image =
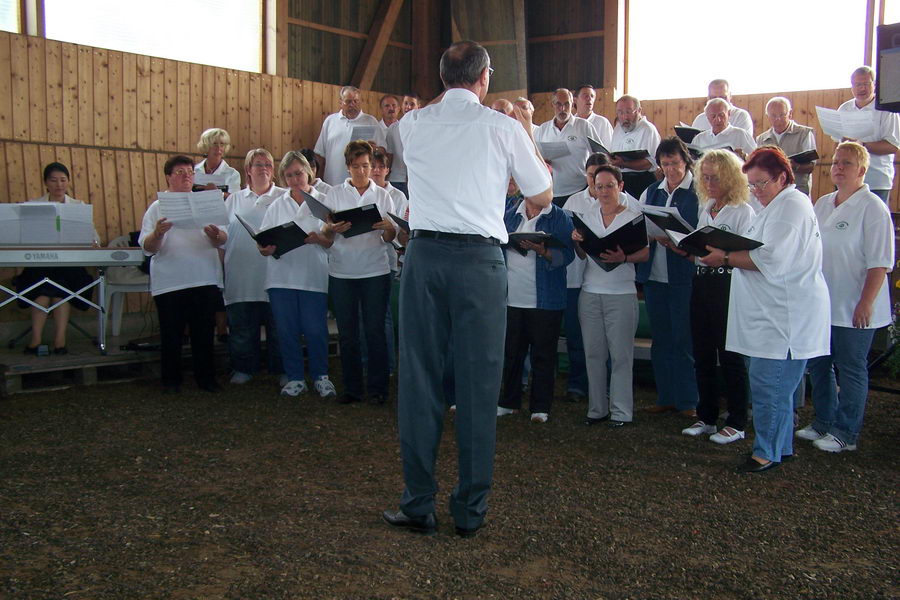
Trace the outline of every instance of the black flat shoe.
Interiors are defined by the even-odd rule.
[[[58,355],[64,355],[68,354],[68,349],[64,346],[60,347],[58,347],[53,349],[53,354]]]
[[[610,420],[610,416],[608,413],[606,416],[598,418],[591,417],[587,417],[583,420],[585,425],[590,426],[606,421]]]
[[[454,529],[457,535],[462,538],[474,538],[478,533],[481,529],[485,527],[485,523],[483,522],[474,528],[463,528],[458,526]]]
[[[616,420],[611,420],[608,424],[609,429],[610,428],[620,428],[624,427],[627,423],[627,422]]]
[[[759,473],[771,470],[777,468],[781,463],[779,462],[771,461],[765,464],[762,464],[757,461],[752,456],[747,458],[745,462],[737,466],[735,470],[740,473]]]
[[[382,513],[383,520],[390,525],[394,527],[425,535],[434,535],[437,530],[437,520],[434,512],[421,516],[408,516],[402,510],[392,511],[387,510]]]
[[[23,350],[23,354],[37,356],[40,346],[30,347],[26,346]]]

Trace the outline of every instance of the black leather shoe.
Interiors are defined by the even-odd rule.
[[[606,416],[598,418],[590,417],[586,417],[584,421],[584,425],[590,426],[606,421],[610,420],[610,416],[608,413]]]
[[[434,512],[427,515],[413,517],[405,514],[402,510],[392,511],[387,510],[382,513],[383,520],[391,526],[408,530],[417,533],[425,535],[435,535],[437,528],[437,520]]]
[[[57,347],[53,349],[53,354],[58,355],[67,355],[68,353],[68,349],[64,346],[60,346],[62,347]]]
[[[361,400],[360,398],[350,394],[344,393],[337,398],[336,402],[339,404],[350,404],[356,402],[360,402]]]
[[[38,355],[40,346],[31,347],[27,346],[25,346],[23,350],[23,354],[28,355],[32,355],[36,356]]]
[[[611,420],[608,424],[609,429],[610,428],[620,428],[624,427],[627,423],[627,422],[616,420]]]
[[[474,538],[481,529],[486,525],[483,521],[481,524],[474,528],[464,528],[457,526],[455,529],[456,534],[462,538]]]
[[[736,467],[736,471],[740,473],[759,473],[774,469],[780,466],[780,462],[771,461],[765,464],[760,463],[751,456],[747,458],[745,462]]]

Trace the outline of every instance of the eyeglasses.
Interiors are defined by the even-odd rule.
[[[182,177],[193,177],[194,173],[193,169],[187,170],[189,169],[176,169],[172,171],[172,175]]]
[[[265,163],[253,162],[255,163],[251,163],[251,168],[258,168],[263,169],[272,170],[274,167],[272,163]]]
[[[751,191],[761,191],[773,180],[770,179],[763,182],[753,183],[748,183],[747,187]]]
[[[618,183],[609,183],[605,184],[596,184],[595,187],[596,189],[601,190],[605,189],[608,190],[612,190],[618,188]]]
[[[492,67],[488,67],[489,76],[492,76],[494,73],[494,69]]]

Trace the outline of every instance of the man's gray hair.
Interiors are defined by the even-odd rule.
[[[354,92],[359,93],[360,91],[358,87],[348,85],[344,86],[340,89],[339,96],[342,101],[346,94],[350,92]]]
[[[792,106],[789,99],[785,97],[781,96],[776,96],[769,99],[766,104],[765,109],[766,114],[771,104],[782,104],[785,108],[788,113],[792,110]]]
[[[707,101],[704,108],[704,112],[710,107],[715,105],[720,104],[725,107],[726,110],[730,111],[734,108],[728,101],[722,98],[712,98]]]
[[[851,76],[862,75],[867,75],[874,82],[876,78],[875,70],[868,66],[861,66],[854,70]]]
[[[490,58],[485,48],[473,41],[461,41],[451,45],[443,54],[440,61],[440,77],[447,88],[453,87],[470,86],[476,83],[485,69],[490,67]]]
[[[617,99],[615,104],[625,101],[630,101],[634,103],[635,109],[640,110],[641,106],[640,100],[636,97],[631,95],[626,94]]]

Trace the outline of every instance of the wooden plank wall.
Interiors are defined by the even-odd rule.
[[[226,160],[241,172],[245,153],[251,148],[266,147],[278,160],[287,150],[314,146],[323,118],[337,109],[338,86],[162,59],[66,43],[36,37],[0,32],[0,202],[19,202],[43,195],[42,166],[56,159],[70,167],[73,183],[70,195],[93,204],[96,229],[104,242],[139,228],[146,207],[165,183],[161,168],[168,156],[179,152],[197,157],[196,143],[202,130],[217,126],[229,131],[234,146]],[[376,115],[381,92],[362,92],[363,110]],[[0,311],[0,320],[25,318],[25,311]],[[8,269],[0,271],[0,282],[9,282],[14,272]]]
[[[731,98],[735,105],[749,111],[754,121],[754,137],[770,127],[764,113],[766,101],[773,96],[785,96],[792,102],[795,121],[814,128],[818,150],[823,159],[819,160],[813,175],[812,197],[817,198],[834,190],[830,178],[831,157],[835,146],[834,141],[822,132],[815,114],[815,106],[835,108],[852,97],[849,89],[840,89],[741,95]],[[657,100],[641,102],[646,117],[657,127],[663,137],[674,135],[673,127],[681,121],[690,124],[703,109],[706,97]],[[531,99],[535,106],[535,123],[541,123],[554,117],[550,102],[550,93],[532,94]],[[893,212],[900,212],[900,162],[895,161],[895,179],[889,206]],[[598,90],[598,100],[594,110],[614,122],[615,108],[612,100],[600,100],[607,95]]]

